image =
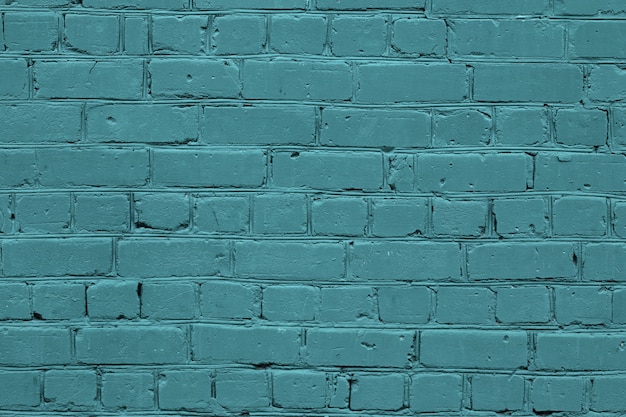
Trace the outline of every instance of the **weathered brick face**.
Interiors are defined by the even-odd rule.
[[[280,416],[505,415],[614,416],[626,413],[626,106],[626,1],[617,0],[5,0],[0,7],[0,416]]]

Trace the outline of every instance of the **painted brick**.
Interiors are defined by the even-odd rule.
[[[358,78],[360,87],[357,93],[357,101],[365,103],[423,102],[456,102],[464,100],[468,94],[468,79],[465,65],[453,64],[392,63],[358,64]]]
[[[556,143],[572,146],[578,145],[597,146],[602,146],[607,144],[607,115],[605,111],[597,110],[562,109],[557,111],[556,116]]]
[[[71,359],[69,329],[65,328],[57,328],[51,327],[45,328],[25,326],[19,328],[13,327],[5,327],[0,330],[0,343],[4,346],[9,346],[12,348],[0,350],[0,364],[15,366],[20,366],[60,365],[71,363]],[[45,339],[45,346],[40,342]]]
[[[148,282],[142,284],[141,291],[141,316],[152,320],[167,319],[190,319],[197,316],[196,309],[196,285],[189,283],[154,283]]]
[[[40,403],[40,372],[32,371],[2,371],[0,374],[0,406],[4,408],[25,407],[37,407]]]
[[[87,289],[87,306],[88,314],[90,319],[121,319],[119,318],[131,319],[138,318],[140,307],[138,282],[131,281],[102,280],[92,285],[89,285]]]
[[[433,230],[436,235],[477,236],[481,236],[485,234],[487,227],[487,213],[488,209],[486,201],[476,200],[467,201],[457,200],[447,200],[440,198],[436,198],[432,200],[432,214]]]
[[[605,236],[607,227],[607,209],[606,200],[602,198],[566,196],[554,200],[552,206],[553,230],[555,235],[594,236]]]
[[[315,140],[315,112],[313,107],[260,106],[230,107],[211,107],[203,107],[201,123],[202,135],[202,142],[215,145],[232,144],[249,144],[256,145],[275,144],[312,145]]]
[[[585,280],[600,281],[621,281],[626,280],[626,275],[622,272],[626,270],[626,245],[619,243],[586,243],[583,248],[583,277]]]
[[[618,332],[613,334],[603,333],[541,333],[537,334],[536,361],[537,370],[577,370],[581,371],[602,370],[626,370],[626,353],[622,347],[623,339],[623,334]],[[562,354],[568,352],[567,356]]]
[[[437,20],[418,19],[411,17],[397,19],[393,22],[391,46],[395,51],[405,54],[416,54],[422,56],[441,56],[445,54],[446,47],[447,27],[444,21]]]
[[[33,313],[36,318],[49,319],[75,319],[82,318],[86,315],[85,307],[86,303],[85,298],[85,285],[78,283],[38,283],[32,288],[33,306]]]
[[[202,239],[152,239],[126,239],[118,241],[118,272],[120,276],[131,277],[163,277],[220,275],[228,272],[230,251],[227,242]],[[143,259],[141,263],[134,262],[137,259]],[[177,259],[175,263],[171,263],[171,259]]]
[[[274,52],[289,54],[311,54],[318,55],[322,54],[326,44],[327,22],[327,18],[323,16],[287,15],[272,15],[271,20],[270,47]]]
[[[257,54],[262,52],[266,43],[266,22],[265,17],[261,16],[247,15],[228,15],[215,17],[213,24],[213,32],[211,36],[212,44],[212,51],[217,54],[223,55],[240,54]]]
[[[183,328],[171,326],[156,326],[152,327],[140,326],[122,326],[118,327],[88,327],[79,329],[76,335],[76,358],[80,363],[89,364],[161,364],[180,363],[185,360],[186,354],[188,349],[185,332]]]
[[[44,400],[49,408],[60,410],[82,410],[92,408],[95,404],[97,396],[97,377],[95,371],[86,371],[50,370],[45,373],[44,386]]]
[[[595,287],[584,287],[569,286],[555,288],[555,310],[556,320],[562,324],[604,324],[611,321],[611,305],[612,293],[603,289]]]
[[[195,199],[193,223],[199,232],[215,233],[247,233],[249,228],[249,199],[242,197],[206,197],[202,196]]]
[[[331,29],[331,50],[334,55],[339,56],[379,56],[383,54],[386,48],[386,42],[387,26],[385,16],[337,16],[332,20]]]
[[[271,320],[300,321],[308,321],[314,319],[316,306],[319,299],[319,291],[316,287],[287,285],[274,285],[267,287],[263,290],[262,313],[264,318]]]
[[[28,80],[28,72],[26,59],[5,59],[0,62],[0,72],[4,75],[0,81],[0,98],[4,99],[23,98],[27,98],[29,93]]]
[[[615,65],[600,65],[591,67],[587,82],[589,83],[588,92],[588,96],[591,100],[612,102],[617,101],[621,101],[626,95],[626,71]]]
[[[486,288],[456,287],[440,287],[437,291],[437,297],[438,303],[437,307],[436,320],[438,323],[459,324],[488,324],[494,322],[495,304],[495,295],[490,289]]]
[[[317,8],[321,10],[350,10],[373,9],[412,9],[423,10],[425,6],[425,1],[423,0],[414,1],[406,0],[387,0],[385,1],[377,0],[317,0]]]
[[[307,342],[305,359],[308,364],[315,366],[332,366],[387,367],[401,368],[410,366],[414,356],[414,350],[413,341],[414,333],[410,331],[375,330],[330,329],[319,328],[307,330]]]
[[[188,15],[183,17],[169,16],[152,16],[152,51],[156,54],[199,54],[203,53],[208,49],[206,45],[208,22],[208,16],[192,15]]]
[[[164,410],[177,410],[181,409],[194,410],[204,410],[210,405],[212,376],[209,371],[194,371],[187,370],[183,371],[170,371],[164,372],[159,375],[158,393],[159,395],[159,407]]]
[[[491,140],[491,116],[483,110],[458,110],[435,112],[433,127],[433,143],[435,147],[459,145],[476,146],[487,145]]]
[[[350,264],[353,277],[358,279],[389,280],[405,281],[410,280],[457,280],[460,276],[460,254],[459,245],[455,243],[411,242],[370,242],[355,242],[351,247],[350,254]]]
[[[623,155],[612,154],[539,153],[536,158],[534,188],[538,190],[553,191],[589,191],[593,192],[604,191],[623,191],[626,187],[626,167]]]
[[[119,372],[113,373],[104,373],[102,376],[101,399],[103,406],[107,408],[124,408],[130,410],[140,410],[151,409],[154,403],[154,379],[152,374],[147,372],[135,372],[131,373]]]
[[[27,285],[23,283],[4,283],[0,285],[0,320],[15,319],[31,319],[31,311],[29,289]]]
[[[306,100],[349,100],[352,96],[352,85],[350,65],[342,61],[319,61],[274,59],[272,60],[247,60],[244,66],[243,86],[243,97],[247,99]]]
[[[74,208],[74,228],[78,231],[89,231],[93,232],[102,231],[114,231],[123,232],[129,230],[130,214],[130,204],[128,195],[124,194],[100,193],[81,193],[75,195]]]
[[[377,318],[374,291],[369,287],[347,286],[345,287],[330,287],[321,289],[321,298],[319,316],[317,317],[320,321],[329,323],[362,320],[371,320]]]
[[[376,410],[398,410],[403,408],[404,392],[404,379],[403,375],[396,374],[380,375],[360,375],[356,374],[353,378],[351,386],[350,401],[350,410],[365,410],[369,409]]]
[[[494,20],[472,19],[470,20],[454,20],[448,23],[450,29],[449,46],[452,54],[462,56],[476,56],[482,58],[504,57],[525,58],[563,58],[564,52],[565,26],[561,24],[543,19],[513,20]]]
[[[391,148],[395,147],[422,148],[430,147],[431,125],[430,114],[426,112],[407,110],[386,110],[342,108],[324,108],[322,115],[322,128],[320,134],[320,144],[327,146],[346,146]],[[393,135],[387,135],[390,130],[394,131]]]
[[[513,375],[480,375],[471,376],[471,389],[472,409],[490,411],[517,411],[522,409],[524,400],[524,380],[522,377]]]
[[[618,39],[626,35],[626,25],[618,21],[588,21],[584,22],[577,22],[571,25],[569,29],[569,50],[573,57],[590,58],[622,58],[626,57],[626,49],[618,43],[612,42],[606,42],[606,38]]]
[[[153,98],[235,98],[239,96],[241,89],[239,78],[239,69],[233,61],[223,60],[168,59],[161,58],[156,58],[149,61],[148,68],[151,80],[149,91]]]
[[[547,323],[551,318],[551,305],[550,300],[551,296],[548,288],[544,286],[514,286],[510,287],[496,288],[496,317],[499,322],[506,323]]]
[[[305,194],[262,194],[254,197],[253,204],[253,232],[259,234],[301,234],[307,231],[307,200]]]
[[[626,379],[622,376],[609,376],[608,375],[594,378],[592,383],[591,410],[598,411],[621,411],[623,408],[623,399],[622,394],[626,388]]]
[[[545,109],[541,108],[517,108],[499,107],[496,111],[496,119],[495,138],[498,145],[508,146],[525,145],[537,145],[545,143],[549,138],[549,126],[547,113]]]
[[[621,202],[619,201],[614,203],[613,210],[613,224],[612,226],[615,234],[622,238],[626,236],[626,202]]]
[[[230,409],[255,409],[261,407],[266,407],[270,405],[269,388],[269,380],[268,376],[265,372],[253,371],[238,371],[236,372],[218,372],[216,378],[216,395],[218,403]]]
[[[37,60],[34,64],[34,97],[45,99],[65,98],[80,99],[89,99],[93,98],[127,100],[136,100],[142,98],[143,84],[143,61],[134,59],[127,59],[122,61],[100,60],[93,61],[89,60],[65,60],[61,61]]]
[[[9,12],[4,15],[4,39],[7,50],[12,51],[20,51],[43,52],[53,51],[57,48],[58,40],[58,16],[52,13],[36,12],[27,11],[29,12]]]
[[[181,10],[186,9],[188,4],[188,0],[109,0],[84,0],[82,3],[83,6],[89,8],[133,9],[158,9]]]
[[[46,194],[41,193],[39,194],[27,194],[17,197],[15,203],[15,218],[17,222],[18,231],[24,233],[58,233],[67,232],[70,226],[70,198],[68,194],[64,193]]]
[[[313,199],[311,206],[312,226],[313,234],[326,235],[363,236],[367,229],[367,202],[361,198],[340,198]]]
[[[190,220],[190,206],[189,195],[185,194],[170,194],[134,193],[134,207],[135,211],[134,216],[135,224],[135,228],[156,229],[169,230],[173,231],[185,229],[189,226]]]
[[[207,362],[212,364],[225,363],[261,364],[265,363],[282,364],[294,364],[298,361],[301,342],[301,333],[299,328],[284,328],[255,326],[255,328],[235,326],[199,325],[192,325],[192,360],[198,362]]]
[[[548,219],[546,201],[542,198],[517,198],[515,199],[497,199],[493,201],[493,211],[495,226],[495,232],[500,235],[537,236],[544,236],[548,230]]]
[[[622,324],[626,323],[626,289],[622,288],[614,290],[613,294],[612,303],[612,320],[614,323],[618,323]]]
[[[37,160],[35,150],[16,150],[12,149],[0,151],[0,162],[4,169],[0,173],[0,186],[17,188],[26,185],[30,185],[34,184],[36,177],[36,166]]]
[[[214,10],[229,10],[234,8],[239,9],[268,9],[272,10],[305,9],[306,1],[304,0],[274,0],[260,4],[255,0],[195,0],[194,5],[196,8]]]
[[[372,220],[371,229],[373,236],[382,237],[392,237],[417,236],[426,234],[427,227],[428,201],[423,198],[412,199],[390,198],[384,199],[372,199]]]
[[[582,408],[583,379],[579,378],[557,377],[538,377],[532,382],[531,395],[531,401],[534,412],[555,411],[580,411]]]
[[[128,54],[137,54],[142,55],[148,53],[148,37],[149,25],[147,17],[137,17],[133,16],[124,18],[124,51]]]
[[[409,392],[410,409],[417,412],[452,412],[460,410],[462,397],[462,379],[459,375],[449,374],[417,374],[412,377]]]
[[[119,51],[120,25],[118,16],[108,15],[66,14],[65,17],[65,31],[64,35],[65,47],[71,51],[90,54],[112,54]]]
[[[513,369],[525,367],[527,363],[527,333],[522,331],[491,331],[469,330],[423,330],[420,336],[420,362],[427,367],[449,367],[472,368],[505,369]]]
[[[549,0],[531,0],[520,2],[513,0],[504,0],[496,2],[475,2],[469,3],[463,0],[433,0],[432,11],[439,14],[449,14],[470,15],[474,14],[513,15],[536,15],[546,13],[549,9]]]
[[[378,300],[379,318],[384,322],[417,323],[425,323],[429,320],[431,308],[431,295],[429,290],[425,287],[380,287],[377,292]]]
[[[601,0],[590,3],[583,0],[555,0],[555,11],[557,15],[576,16],[608,16],[615,15],[617,16],[626,14],[626,6],[619,0]]]
[[[327,379],[326,374],[321,372],[299,371],[279,371],[272,372],[273,402],[274,407],[315,409],[324,407],[326,403],[326,389]]]
[[[233,282],[226,282],[213,281],[201,284],[201,308],[203,317],[218,318],[250,319],[260,316],[260,292],[258,288]]]
[[[11,233],[13,228],[13,218],[14,214],[12,208],[12,198],[10,198],[10,195],[4,194],[5,195],[0,194],[0,233]]]
[[[406,154],[395,154],[397,155],[385,156],[386,172],[387,187],[393,191],[400,192],[413,192],[415,189],[415,159],[414,155]]]
[[[68,142],[73,143],[79,141],[81,137],[81,107],[77,104],[31,103],[27,104],[0,104],[0,122],[3,127],[2,143],[23,143],[27,144],[44,143],[61,143]]]

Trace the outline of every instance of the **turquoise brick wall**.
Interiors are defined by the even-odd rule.
[[[416,415],[485,417],[499,415],[617,416],[626,413],[626,50],[626,1],[612,0],[4,0],[0,6],[0,417],[165,416],[369,416]]]

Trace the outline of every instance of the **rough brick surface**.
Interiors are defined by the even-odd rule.
[[[8,417],[159,416],[275,417],[504,416],[614,417],[626,414],[626,47],[626,1],[617,0],[0,0],[0,415]]]

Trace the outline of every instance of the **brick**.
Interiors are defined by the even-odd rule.
[[[385,174],[387,182],[387,187],[394,192],[413,192],[415,188],[415,174],[414,169],[415,163],[415,159],[414,155],[408,154],[394,154],[396,155],[385,156],[386,170]]]
[[[276,10],[301,9],[305,9],[306,1],[304,0],[274,0],[261,4],[254,0],[195,0],[194,5],[197,9],[221,10],[242,9],[251,9],[255,10],[262,9]]]
[[[575,245],[568,243],[488,243],[472,247],[468,251],[468,275],[471,280],[516,279],[546,279],[575,278],[577,274],[576,255]]]
[[[549,0],[529,0],[522,2],[514,0],[503,0],[496,2],[475,2],[469,3],[464,0],[433,0],[432,9],[433,13],[439,14],[468,15],[478,14],[499,15],[543,15],[547,13],[550,7]]]
[[[186,333],[183,328],[171,326],[127,326],[100,328],[96,327],[80,328],[76,334],[76,358],[80,363],[89,364],[170,364],[183,363],[186,359],[188,347]]]
[[[9,150],[4,150],[0,151],[0,164],[4,169],[0,171],[0,186],[10,188],[15,188],[34,184],[37,176],[36,166],[37,162],[36,154],[34,150],[26,150],[13,149]]]
[[[25,12],[9,12],[4,15],[4,39],[7,50],[14,51],[47,52],[56,50],[58,43],[58,17],[55,13],[36,12],[29,11]]]
[[[182,230],[188,228],[190,223],[190,203],[188,194],[168,193],[170,194],[156,193],[134,193],[134,212],[135,227],[142,229],[156,229],[172,231]]]
[[[211,390],[212,378],[209,370],[195,371],[188,370],[180,371],[170,370],[160,373],[159,378],[158,390],[159,398],[159,408],[163,410],[204,410],[211,405]]]
[[[235,243],[235,266],[236,276],[272,279],[279,279],[286,278],[298,280],[320,279],[327,280],[338,280],[344,277],[344,267],[345,259],[344,246],[339,243],[319,243],[264,241],[241,241]]]
[[[312,145],[315,141],[315,112],[313,107],[293,106],[289,107],[281,106],[207,107],[203,108],[201,121],[202,137],[201,142],[218,145],[228,144],[275,145]]]
[[[41,194],[27,194],[21,195],[15,199],[15,218],[17,222],[18,232],[25,233],[60,233],[67,232],[70,227],[70,197],[67,193]]]
[[[620,149],[623,149],[626,145],[626,109],[622,108],[614,108],[613,110],[611,123],[612,125],[612,134],[613,144]]]
[[[272,15],[271,20],[270,48],[275,52],[287,54],[306,54],[321,55],[324,50],[326,42],[327,24],[327,18],[324,16],[288,15]]]
[[[459,245],[455,243],[411,242],[355,242],[352,246],[350,264],[353,278],[365,279],[406,281],[407,280],[451,280],[458,279],[460,275],[460,254]]]
[[[33,312],[35,316],[44,319],[77,319],[82,318],[86,315],[85,307],[86,303],[85,298],[85,285],[78,283],[66,283],[38,283],[33,286]]]
[[[428,322],[430,316],[431,306],[431,297],[429,289],[425,287],[380,287],[377,292],[379,317],[381,321],[385,322],[394,323],[392,322],[422,324]]]
[[[6,365],[14,367],[19,365],[28,366],[53,365],[64,365],[71,363],[70,340],[70,336],[69,329],[57,328],[39,328],[22,325],[18,328],[14,327],[5,327],[0,330],[0,344],[7,348],[0,350],[0,364]],[[45,346],[41,343],[45,339]],[[2,389],[0,392],[6,392]]]
[[[456,102],[463,101],[468,95],[468,79],[465,65],[452,64],[390,63],[373,63],[371,64],[358,64],[358,72],[359,88],[357,92],[357,101],[365,103],[427,102]]]
[[[2,248],[3,270],[4,276],[80,276],[103,275],[107,274],[111,271],[113,250],[111,239],[103,238],[79,238],[67,239],[49,238],[47,239],[9,240],[3,241]]]
[[[27,104],[0,104],[0,123],[3,127],[2,143],[23,143],[27,144],[46,143],[74,143],[81,139],[81,106],[77,104],[37,103]]]
[[[527,364],[527,334],[523,331],[492,331],[470,330],[425,330],[421,332],[420,343],[420,362],[428,367],[449,367],[472,368],[505,369],[525,368]]]
[[[623,334],[617,333],[610,334],[593,332],[595,333],[537,333],[536,352],[536,365],[538,370],[575,370],[579,371],[604,370],[626,370],[626,352],[623,348]],[[566,356],[562,352],[567,352]]]
[[[301,340],[300,328],[270,327],[257,326],[253,327],[205,325],[192,325],[192,360],[198,362],[207,362],[212,364],[227,363],[260,364],[294,364],[298,363]]]
[[[532,176],[532,160],[529,155],[517,153],[489,154],[421,154],[417,159],[417,182],[419,189],[426,192],[467,191],[481,192],[486,191],[500,192],[507,191],[525,191]]]
[[[238,150],[216,151],[177,149],[158,149],[153,152],[153,177],[156,184],[166,186],[211,187],[258,187],[264,184],[266,176],[266,154],[260,150]]]
[[[37,150],[38,164],[41,170],[38,182],[45,187],[105,186],[110,187],[141,186],[147,183],[149,175],[148,162],[149,156],[146,149],[69,148],[70,149],[46,148]]]
[[[262,407],[266,407],[270,405],[269,385],[268,376],[265,372],[259,371],[232,371],[227,372],[218,372],[216,376],[215,392],[218,403],[230,409],[256,409]]]
[[[493,201],[493,211],[495,226],[495,232],[499,235],[510,236],[545,236],[548,230],[548,218],[546,201],[542,198],[517,198],[515,199],[497,199]]]
[[[471,389],[472,409],[476,410],[495,411],[518,411],[522,409],[524,400],[524,378],[519,376],[511,375],[483,375],[479,374],[471,377]]]
[[[492,123],[492,119],[490,115],[483,110],[473,109],[457,110],[439,111],[435,113],[433,125],[433,143],[435,147],[460,145],[465,146],[482,146],[487,145],[491,142]]]
[[[338,376],[335,375],[330,377],[329,396],[330,397],[329,406],[331,408],[348,408],[349,403],[350,389],[350,383],[348,377],[342,375]]]
[[[626,274],[622,271],[626,271],[626,245],[619,243],[586,243],[583,247],[583,279],[594,281],[622,281],[626,280]]]
[[[580,378],[556,377],[536,377],[532,383],[531,394],[530,400],[531,400],[533,411],[537,412],[552,411],[581,411],[583,399],[583,380]]]
[[[469,20],[453,20],[447,24],[450,28],[449,37],[450,53],[459,56],[477,56],[481,58],[500,58],[504,57],[521,58],[561,58],[564,54],[565,26],[552,20],[548,21],[543,19],[507,20],[467,19]]]
[[[258,54],[262,52],[266,43],[266,24],[264,16],[246,15],[226,15],[216,17],[213,22],[213,32],[211,38],[213,52],[220,55],[245,54]]]
[[[16,0],[18,1],[13,1],[7,6],[15,6],[38,7],[42,7],[53,8],[57,7],[70,6],[75,4],[75,0]]]
[[[604,289],[597,287],[583,287],[570,286],[566,287],[556,287],[555,292],[556,296],[555,305],[556,320],[562,324],[608,324],[611,320],[611,306],[612,294]]]
[[[350,403],[350,410],[399,410],[403,408],[404,396],[404,376],[400,374],[372,375],[358,374],[354,376],[351,384]]]
[[[323,322],[331,323],[335,322],[360,321],[377,319],[374,290],[369,287],[363,287],[350,285],[342,287],[330,287],[321,289],[321,299],[318,319]]]
[[[123,232],[129,230],[130,214],[130,204],[128,194],[98,193],[81,193],[75,195],[74,208],[74,229],[77,231],[114,231]]]
[[[189,0],[82,0],[82,6],[89,8],[133,9],[158,9],[183,10],[188,8]]]
[[[557,15],[576,16],[618,16],[626,14],[626,5],[620,0],[600,0],[592,2],[588,2],[584,0],[555,0],[555,12]]]
[[[261,299],[259,288],[234,282],[226,282],[212,281],[201,284],[201,308],[203,317],[233,319],[250,319],[260,316]]]
[[[198,128],[199,124],[197,107],[191,106],[136,105],[120,104],[91,106],[87,110],[86,141],[91,142],[151,143],[180,143],[193,142],[198,139]]]
[[[13,229],[13,220],[14,210],[11,208],[13,200],[10,195],[6,194],[0,194],[0,234],[7,233],[11,233]]]
[[[303,151],[301,152],[276,152],[273,156],[273,185],[280,188],[296,188],[366,190],[376,190],[382,188],[383,172],[382,162],[380,153],[370,152],[349,153],[329,152]]]
[[[336,56],[380,56],[386,51],[387,23],[384,16],[347,16],[337,16],[332,20],[330,36],[331,48],[332,53]]]
[[[513,108],[503,107],[496,109],[496,118],[495,137],[497,145],[511,146],[526,145],[539,145],[548,141],[550,135],[549,130],[548,116],[545,108]]]
[[[626,379],[622,376],[607,376],[598,376],[593,379],[592,383],[591,400],[590,409],[594,411],[612,411],[619,412],[623,410],[623,393],[626,389]]]
[[[483,200],[448,200],[441,198],[436,198],[432,200],[432,220],[433,232],[438,235],[472,236],[476,237],[484,235],[487,229],[487,214],[488,208],[487,201]]]
[[[626,36],[626,26],[623,22],[617,21],[588,21],[584,22],[572,22],[569,28],[569,49],[572,57],[589,58],[626,58],[626,48],[621,44],[614,42],[606,42],[606,39],[618,39]],[[626,8],[621,7],[624,12]]]
[[[443,412],[447,411],[451,412],[460,410],[462,397],[462,379],[459,375],[449,374],[430,374],[426,373],[413,375],[409,389],[409,400],[411,410],[418,412]]]
[[[107,408],[124,408],[130,410],[141,410],[152,409],[154,402],[154,379],[152,374],[147,372],[132,372],[134,373],[116,372],[114,373],[108,372],[102,374],[101,399],[103,406]]]
[[[613,291],[612,306],[612,319],[613,323],[618,323],[622,324],[626,323],[626,289],[622,288],[618,288]]]
[[[615,202],[613,208],[613,229],[616,235],[622,238],[626,236],[626,202]]]
[[[297,408],[314,409],[326,407],[326,391],[327,379],[326,374],[322,372],[291,370],[282,371],[278,370],[272,373],[273,400],[272,405],[276,407],[289,408]]]
[[[319,290],[311,286],[301,286],[280,284],[269,286],[263,289],[262,313],[263,317],[269,320],[300,321],[309,321],[315,319],[315,312],[319,298]]]
[[[199,232],[214,233],[247,233],[249,229],[249,218],[250,206],[248,197],[206,197],[202,196],[195,199],[193,223],[195,227]]]
[[[307,228],[307,199],[305,194],[262,194],[254,196],[253,201],[253,232],[259,234],[302,234],[306,232]]]
[[[373,236],[380,237],[399,237],[421,235],[425,235],[427,230],[426,219],[428,212],[428,200],[424,198],[410,199],[394,198],[372,199],[372,218],[371,231]]]
[[[4,371],[0,372],[0,407],[14,409],[24,407],[36,407],[40,405],[40,372],[32,371],[19,371]]]
[[[148,53],[148,36],[149,26],[148,19],[142,16],[138,17],[133,16],[124,18],[124,51],[128,54],[136,54],[143,55]]]
[[[547,323],[552,317],[550,302],[551,295],[547,287],[543,286],[516,286],[512,287],[502,287],[496,289],[496,317],[499,322],[506,323]]]
[[[442,20],[430,20],[410,17],[404,18],[404,17],[393,21],[391,46],[394,50],[403,54],[415,54],[421,56],[442,56],[446,53],[447,24]]]
[[[34,97],[44,99],[66,98],[79,99],[107,99],[134,100],[142,98],[143,84],[143,64],[141,60],[133,59],[111,61],[69,60],[58,61],[36,60],[33,67],[34,75]]]
[[[570,196],[566,196],[553,200],[552,210],[553,230],[555,235],[570,236],[602,236],[606,235],[607,225],[607,201],[603,198]]]
[[[152,51],[156,54],[200,54],[205,53],[208,48],[206,44],[208,23],[208,16],[189,15],[185,16],[152,16]]]
[[[138,282],[134,281],[101,280],[87,287],[87,306],[88,314],[90,319],[133,319],[139,317],[140,302],[138,292],[139,287]]]
[[[148,282],[142,284],[141,291],[141,317],[154,320],[171,319],[191,319],[197,316],[196,288],[196,284],[183,282],[177,283],[156,283]]]
[[[148,68],[151,82],[149,92],[153,98],[167,98],[171,99],[178,98],[235,98],[239,96],[241,89],[239,78],[239,69],[233,61],[224,60],[172,59],[156,58],[149,61]]]
[[[619,101],[623,100],[626,95],[626,71],[615,65],[598,65],[590,67],[590,72],[587,79],[589,85],[588,90],[588,96],[591,100],[609,102]]]
[[[0,285],[0,320],[23,319],[29,319],[32,317],[31,313],[29,289],[25,283],[4,283]]]
[[[338,197],[334,198],[313,198],[311,205],[312,229],[314,234],[319,235],[362,236],[366,234],[368,212],[366,199],[360,198],[345,198]]]
[[[463,287],[441,287],[437,289],[437,300],[438,300],[436,317],[438,323],[457,324],[489,324],[494,323],[495,303],[495,294],[489,288]]]
[[[603,146],[607,144],[607,112],[600,110],[559,109],[556,114],[556,142],[568,146],[574,146],[578,145],[587,146]]]
[[[387,110],[343,108],[324,108],[322,114],[322,128],[320,132],[320,144],[327,146],[344,146],[384,148],[404,147],[411,148],[428,148],[430,143],[431,125],[430,114],[422,111],[406,110]],[[390,131],[394,131],[393,135],[388,135]]]
[[[82,410],[91,409],[96,405],[97,393],[96,371],[58,370],[50,370],[45,373],[44,388],[44,400],[48,408],[59,410]]]
[[[120,240],[118,244],[118,272],[120,276],[139,277],[164,277],[220,275],[228,272],[230,252],[227,242],[202,239],[130,239]],[[141,262],[136,261],[141,258]],[[173,258],[177,262],[172,262]]]
[[[0,98],[5,99],[27,98],[29,94],[28,77],[28,70],[26,60],[22,59],[8,59],[4,58],[0,63],[0,71],[3,75],[2,79],[0,79]]]
[[[414,357],[414,347],[413,342],[414,332],[408,331],[361,329],[331,329],[318,328],[307,330],[306,363],[313,366],[328,366],[381,367],[400,368],[409,367]]]
[[[339,61],[317,61],[278,59],[271,60],[246,60],[243,79],[243,97],[247,99],[320,100],[337,100],[344,101],[352,98],[352,83],[350,66],[347,62]]]
[[[383,1],[379,0],[317,0],[316,8],[320,10],[346,10],[391,9],[424,10],[425,4],[424,0],[413,1],[409,0],[387,0]]]
[[[65,31],[64,35],[65,47],[71,51],[75,52],[91,54],[113,54],[119,51],[120,37],[120,25],[118,16],[112,15],[65,14]]]
[[[534,186],[535,190],[556,191],[575,191],[598,192],[621,191],[626,190],[626,173],[625,156],[617,154],[586,154],[564,153],[541,153],[536,156]]]

